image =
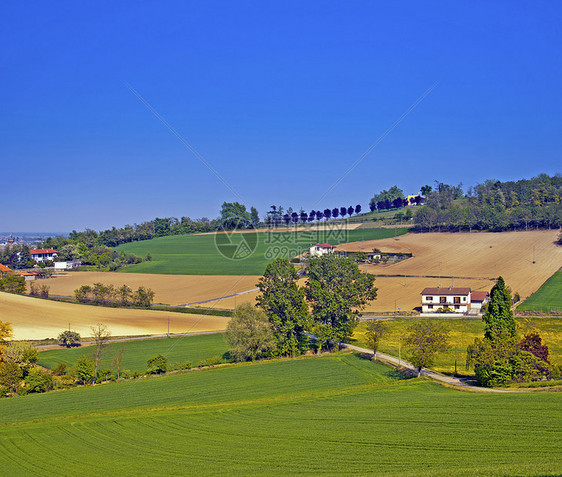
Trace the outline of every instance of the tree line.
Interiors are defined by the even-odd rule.
[[[267,227],[277,227],[283,225],[311,223],[317,221],[344,218],[347,216],[351,217],[352,215],[361,213],[362,208],[359,203],[355,206],[346,206],[330,208],[326,208],[323,210],[317,210],[313,209],[308,213],[302,208],[297,212],[291,207],[285,210],[282,206],[272,205],[267,213],[264,223]]]
[[[98,282],[91,285],[83,285],[74,290],[74,296],[78,302],[92,304],[110,306],[133,306],[149,308],[152,304],[155,293],[149,288],[141,286],[134,292],[126,283],[119,287],[109,284],[108,285]]]
[[[556,175],[551,177],[545,174],[529,179],[505,182],[489,180],[468,189],[465,197],[459,187],[438,183],[438,187],[427,194],[424,207],[416,211],[414,216],[415,230],[420,232],[437,231],[470,231],[475,230],[500,232],[510,230],[526,230],[533,228],[548,229],[562,227],[562,177]]]

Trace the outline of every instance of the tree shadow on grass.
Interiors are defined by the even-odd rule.
[[[401,367],[396,367],[389,364],[390,368],[384,372],[385,376],[395,380],[406,380],[411,379],[417,377],[416,372],[407,368]],[[366,360],[370,361],[374,363],[383,364],[387,364],[382,361],[373,361],[373,357],[371,354],[363,353],[356,353],[360,358]]]

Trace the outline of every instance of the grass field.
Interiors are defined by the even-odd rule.
[[[115,370],[113,359],[119,349],[124,348],[121,370],[137,371],[142,374],[146,371],[147,360],[159,354],[164,355],[168,360],[168,365],[173,365],[177,362],[183,362],[190,361],[195,367],[200,360],[222,355],[229,350],[223,333],[190,336],[171,338],[142,340],[136,341],[110,343],[104,352],[104,357],[100,367]],[[60,363],[65,363],[69,367],[73,366],[79,356],[84,355],[90,357],[93,353],[95,347],[89,346],[78,348],[65,348],[42,351],[40,353],[38,364],[51,369]]]
[[[466,349],[468,345],[473,343],[475,338],[482,338],[484,333],[484,322],[480,319],[435,319],[442,323],[450,330],[449,341],[450,345],[448,351],[438,355],[435,365],[431,368],[443,373],[453,374],[455,361],[455,347],[457,359],[457,373],[462,374],[473,374],[473,370],[467,371],[465,366],[466,360]],[[531,326],[537,330],[550,350],[550,360],[552,364],[562,365],[562,319],[556,318],[517,318],[518,333],[521,337]],[[413,320],[407,318],[385,319],[388,331],[382,339],[379,351],[398,357],[399,337],[401,337],[402,358],[407,359],[404,344],[404,339],[407,334],[407,329]],[[367,347],[365,336],[366,322],[361,322],[355,330],[353,344],[360,346]]]
[[[530,311],[547,313],[553,311],[562,312],[562,269],[555,273],[534,293],[517,308],[518,311]]]
[[[355,474],[364,475],[558,475],[562,472],[559,453],[562,443],[560,395],[556,393],[517,393],[509,394],[463,393],[421,380],[400,380],[391,369],[349,354],[227,367],[178,375],[0,400],[0,465],[5,475],[281,475]]]
[[[33,339],[56,338],[61,331],[68,329],[69,325],[84,338],[91,335],[90,327],[100,323],[106,324],[110,332],[115,336],[154,334],[167,333],[168,319],[170,317],[170,333],[176,333],[224,330],[230,318],[217,316],[164,312],[166,311],[111,308],[59,302],[0,292],[0,321],[8,322],[12,324],[15,339]]]
[[[352,241],[371,240],[396,236],[407,232],[407,229],[371,229],[369,230],[348,230],[335,233],[318,231],[276,232],[258,232],[235,234],[232,240],[236,242],[245,239],[251,246],[255,243],[255,251],[243,260],[234,260],[227,258],[218,251],[215,241],[218,238],[216,234],[172,236],[121,245],[118,249],[128,253],[133,253],[144,257],[149,252],[153,260],[128,267],[123,272],[166,274],[207,275],[262,275],[268,263],[278,257],[290,258],[308,250],[310,245],[319,242],[328,242],[334,245]]]

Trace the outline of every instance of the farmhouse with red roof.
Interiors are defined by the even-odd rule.
[[[422,313],[429,313],[438,312],[436,310],[450,308],[453,312],[460,313],[467,313],[471,306],[471,288],[455,288],[451,287],[447,288],[441,288],[425,288],[422,292]]]
[[[46,249],[33,249],[29,252],[33,260],[37,262],[41,262],[49,260],[51,261],[55,258],[58,253],[57,251],[51,248]]]

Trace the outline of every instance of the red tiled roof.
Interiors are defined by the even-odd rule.
[[[334,248],[334,246],[330,244],[317,244],[316,246],[323,248]]]
[[[476,301],[481,302],[485,300],[489,295],[490,294],[486,291],[473,291],[471,294],[471,300],[472,302]]]
[[[461,295],[468,296],[471,292],[471,288],[425,288],[421,294],[424,295],[432,295],[451,296],[455,295],[459,296]]]
[[[32,255],[39,254],[59,253],[57,251],[51,248],[47,249],[36,249],[30,250],[30,254]]]
[[[8,267],[2,264],[0,264],[0,272],[8,272],[12,270]]]

